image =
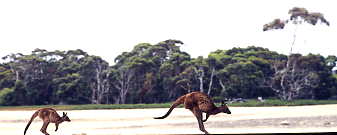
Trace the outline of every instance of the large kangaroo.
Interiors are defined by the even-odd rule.
[[[191,110],[193,114],[194,114],[198,121],[199,127],[200,130],[205,133],[208,134],[204,127],[203,122],[206,122],[210,115],[215,115],[222,112],[229,114],[231,114],[231,113],[228,107],[222,102],[222,104],[220,107],[216,107],[213,102],[209,96],[203,93],[199,92],[192,92],[178,98],[172,105],[168,111],[164,116],[160,117],[156,117],[153,119],[163,119],[167,117],[172,111],[174,108],[181,104],[184,104],[185,108]],[[206,118],[204,121],[203,118],[202,112],[206,113]]]
[[[43,125],[40,131],[46,135],[49,135],[46,131],[47,128],[49,123],[55,123],[56,128],[55,131],[59,130],[58,129],[59,124],[65,121],[71,122],[69,121],[71,121],[67,115],[67,113],[63,112],[63,116],[61,117],[57,114],[56,110],[55,110],[51,108],[43,108],[38,110],[32,115],[32,116],[26,127],[25,126],[24,135],[25,135],[27,130],[34,119],[38,116],[43,120]]]

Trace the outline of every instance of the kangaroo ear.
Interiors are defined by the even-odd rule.
[[[65,114],[67,113],[63,112],[63,116],[67,115]]]
[[[221,104],[221,106],[225,105],[224,101],[222,99]]]

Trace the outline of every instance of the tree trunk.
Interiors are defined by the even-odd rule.
[[[131,84],[130,83],[131,80],[134,74],[133,75],[133,71],[129,70],[125,71],[120,71],[120,78],[118,80],[120,86],[116,85],[115,87],[119,90],[119,98],[118,102],[122,104],[125,104],[126,102],[126,96],[129,90]]]
[[[203,85],[203,77],[199,77],[200,87],[200,92],[204,92]]]
[[[222,92],[225,92],[226,91],[226,87],[221,80],[222,79],[219,79],[219,83],[222,88]]]
[[[214,76],[215,68],[212,68],[211,77],[210,76],[210,81],[207,94],[210,95],[212,89],[213,77]]]
[[[194,68],[195,73],[197,74],[197,78],[198,78],[200,85],[199,83],[199,88],[200,92],[204,92],[203,83],[204,71],[202,67],[201,66],[199,70],[196,68]]]

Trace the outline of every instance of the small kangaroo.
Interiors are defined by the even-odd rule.
[[[52,108],[44,108],[37,110],[32,116],[26,127],[25,126],[24,135],[25,135],[27,130],[34,119],[38,116],[43,120],[43,125],[40,131],[44,134],[46,135],[50,135],[46,132],[47,126],[48,128],[49,123],[55,123],[56,128],[55,131],[59,130],[58,129],[59,124],[65,121],[71,122],[69,121],[71,121],[67,115],[67,113],[63,112],[63,116],[61,117],[57,114],[56,110]]]
[[[160,117],[156,117],[153,119],[163,119],[167,117],[172,111],[174,108],[181,104],[184,104],[185,108],[190,110],[194,114],[198,121],[199,127],[200,130],[206,134],[208,134],[204,127],[203,122],[206,122],[210,115],[215,115],[222,112],[224,113],[231,114],[231,112],[227,106],[223,101],[222,104],[220,107],[216,107],[215,105],[209,96],[201,92],[192,92],[178,98],[172,105],[168,111],[164,116]],[[206,118],[204,121],[203,118],[202,112],[206,113]]]

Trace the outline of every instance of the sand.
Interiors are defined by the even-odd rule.
[[[197,120],[189,110],[182,108],[177,108],[172,112],[170,116],[165,119],[153,119],[153,117],[161,116],[165,114],[168,108],[161,108],[159,109],[129,109],[107,110],[81,110],[67,111],[69,116],[72,121],[60,124],[59,130],[56,133],[54,124],[49,125],[47,132],[53,135],[101,135],[124,134],[199,134],[203,133],[198,128]],[[337,132],[337,105],[314,105],[312,106],[280,107],[230,107],[232,114],[228,114],[222,113],[215,116],[211,116],[204,124],[207,131],[211,133],[221,134],[258,133],[292,133],[315,132]],[[22,134],[26,125],[34,111],[0,111],[0,135],[18,135]],[[31,125],[27,132],[27,135],[43,135],[40,131],[43,122],[37,118]],[[61,114],[63,110],[59,110],[58,113]]]

